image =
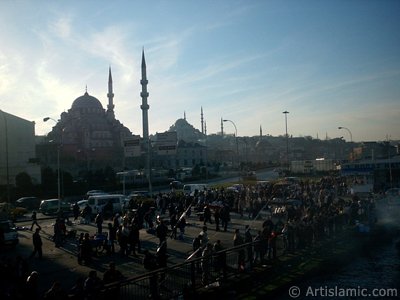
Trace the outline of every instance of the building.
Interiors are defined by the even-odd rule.
[[[122,124],[115,117],[114,110],[111,68],[109,71],[108,92],[107,96],[108,100],[107,110],[104,109],[100,101],[93,96],[89,95],[87,88],[84,94],[74,100],[71,107],[68,111],[61,114],[60,118],[47,136],[44,143],[40,145],[40,154],[41,162],[46,165],[55,166],[55,154],[58,146],[59,147],[61,168],[68,171],[75,176],[81,173],[107,167],[111,167],[115,169],[122,169],[124,164],[123,143],[125,139],[132,137],[130,130]]]
[[[33,184],[41,184],[41,176],[40,167],[37,163],[35,148],[35,123],[5,112],[0,110],[0,186],[14,186],[16,182],[16,176],[21,173],[25,172],[30,176]]]

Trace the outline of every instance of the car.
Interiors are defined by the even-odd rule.
[[[86,199],[81,200],[77,201],[78,207],[79,205],[79,210],[82,211],[86,206],[88,202],[88,200]],[[71,206],[71,210],[72,210],[75,204],[76,203],[72,203]]]
[[[12,221],[10,220],[0,220],[0,228],[1,234],[3,234],[4,245],[8,245],[15,246],[19,243],[18,233],[16,227]]]
[[[39,209],[39,208],[41,201],[39,198],[31,196],[32,197],[24,197],[20,198],[15,202],[17,207],[23,207],[30,210],[35,210]]]
[[[174,181],[171,181],[169,185],[171,189],[179,190],[183,188],[183,184],[182,182],[177,180],[172,180]]]
[[[184,194],[189,195],[193,195],[197,193],[198,192],[206,191],[209,185],[205,184],[197,183],[199,184],[186,184],[183,186],[183,190]]]
[[[59,205],[60,207],[61,212],[69,212],[70,210],[70,204],[61,200],[57,199],[49,199],[45,200],[42,200],[39,209],[40,212],[45,215],[53,215],[59,212]],[[60,203],[58,202],[61,201]]]
[[[26,208],[22,207],[19,207],[7,202],[1,202],[0,205],[0,218],[3,219],[10,219],[14,220],[22,216],[28,212]]]
[[[107,194],[107,193],[101,190],[91,190],[87,192],[85,198],[86,199],[87,199],[91,196],[98,195],[102,195]]]

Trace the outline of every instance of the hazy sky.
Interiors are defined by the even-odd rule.
[[[105,109],[107,105],[108,67],[113,69],[115,116],[135,134],[142,134],[142,125],[140,73],[141,51],[144,46],[149,84],[149,129],[151,134],[165,131],[186,112],[187,121],[200,130],[200,109],[203,108],[208,134],[220,132],[220,118],[232,120],[236,124],[239,137],[259,135],[260,124],[264,133],[276,136],[285,134],[285,117],[283,111],[288,110],[288,133],[294,136],[310,136],[323,139],[341,137],[350,141],[348,130],[337,130],[340,125],[351,130],[354,141],[400,139],[400,1],[266,1],[206,0],[156,1],[39,1],[0,0],[0,109],[36,123],[36,134],[48,134],[55,122],[42,122],[43,116],[58,119],[63,111],[68,111],[76,98],[84,94],[86,84],[89,94],[99,99]],[[224,123],[225,133],[235,133],[232,123]]]

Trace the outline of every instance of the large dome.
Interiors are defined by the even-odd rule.
[[[101,102],[96,98],[92,96],[90,96],[86,91],[85,94],[75,99],[72,105],[72,109],[90,108],[99,109],[103,109]]]

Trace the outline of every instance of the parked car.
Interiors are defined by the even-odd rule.
[[[193,195],[197,192],[206,191],[208,187],[207,184],[203,184],[197,183],[199,184],[185,184],[183,187],[183,191],[185,195]]]
[[[88,199],[90,196],[99,195],[109,194],[101,190],[91,190],[87,192],[85,198],[86,199]]]
[[[22,216],[28,212],[26,208],[22,207],[19,207],[7,202],[3,202],[1,203],[0,204],[0,219],[9,219],[14,220]]]
[[[171,189],[173,189],[178,190],[183,189],[183,184],[182,182],[177,180],[174,180],[169,183],[171,184],[169,184]]]
[[[39,211],[45,215],[51,215],[55,214],[59,212],[59,204],[61,212],[69,212],[70,210],[70,204],[61,200],[60,205],[59,203],[60,199],[49,199],[47,200],[42,200],[39,209]]]
[[[81,200],[77,201],[78,207],[79,205],[79,210],[82,211],[86,206],[88,202],[88,200],[86,199]],[[71,209],[72,210],[75,204],[75,202],[70,205]]]
[[[91,207],[93,215],[94,214],[98,212],[103,211],[104,206],[109,202],[112,204],[112,214],[118,213],[122,213],[122,212],[126,197],[124,195],[118,194],[110,195],[112,194],[106,194],[102,195],[96,195],[90,196],[87,203]]]
[[[16,206],[21,207],[23,207],[29,210],[38,210],[40,205],[41,201],[39,198],[35,197],[23,197],[16,200]]]
[[[4,239],[4,245],[9,245],[14,246],[18,244],[19,242],[18,233],[14,224],[11,220],[0,220],[0,229],[3,235]]]

